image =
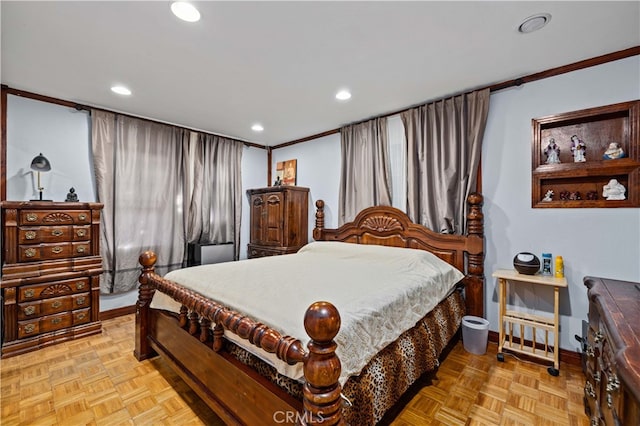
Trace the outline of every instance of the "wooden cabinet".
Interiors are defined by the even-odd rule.
[[[640,207],[640,101],[628,102],[554,115],[532,120],[533,133],[532,156],[532,208],[550,208],[569,207],[573,208],[596,207]],[[613,178],[626,188],[624,198],[619,200],[607,199],[603,196],[603,189]],[[624,153],[624,158],[605,159],[604,155],[611,144],[618,144]],[[583,142],[586,148],[583,152],[575,149],[575,139]],[[544,200],[549,191],[554,192],[550,199]],[[550,143],[556,145],[556,150],[550,149]]]
[[[591,421],[591,425],[640,425],[640,330],[637,325],[640,321],[640,283],[636,283],[595,277],[585,277],[584,282],[588,288],[589,306],[589,327],[587,336],[584,399],[585,411]]]
[[[2,357],[12,356],[71,339],[102,332],[99,317],[99,278],[102,271],[102,261],[99,248],[101,203],[37,202],[18,202],[6,201],[1,203],[3,233],[2,250],[2,278],[0,282],[2,293]]]
[[[250,229],[250,242],[248,246],[248,257],[252,258],[293,253],[297,252],[300,248],[308,243],[308,188],[293,186],[279,186],[247,190],[251,210]]]

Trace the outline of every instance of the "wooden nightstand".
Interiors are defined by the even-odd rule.
[[[553,367],[547,368],[550,375],[557,376],[559,372],[559,288],[568,286],[566,278],[557,278],[552,276],[538,275],[527,275],[521,274],[514,270],[497,270],[491,275],[499,279],[499,336],[498,361],[504,361],[503,349],[544,360],[553,361]],[[512,310],[507,310],[506,304],[509,287],[508,281],[514,282],[521,282],[554,287],[554,318],[549,318],[544,316],[529,314]],[[537,328],[545,331],[545,338],[543,343],[544,349],[537,348],[536,335]],[[525,342],[524,335],[525,327],[531,327],[533,338],[531,343]],[[513,329],[514,325],[520,326],[519,341],[514,343]],[[549,350],[549,332],[553,332],[553,351]]]

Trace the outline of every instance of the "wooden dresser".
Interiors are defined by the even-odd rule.
[[[22,202],[6,201],[1,203],[3,233],[2,248],[2,276],[0,283],[2,294],[2,358],[34,350],[67,340],[99,333],[101,329],[99,318],[99,278],[102,271],[102,262],[99,248],[101,203],[41,202]]]
[[[250,242],[248,246],[248,257],[253,258],[293,253],[297,252],[300,248],[308,243],[308,188],[293,186],[276,186],[257,189],[251,189],[247,191],[251,208],[250,231]]]
[[[592,425],[640,425],[640,283],[636,283],[595,277],[584,277],[584,283],[588,287],[589,305],[589,326],[586,351],[586,381],[584,391],[585,412],[589,417]]]

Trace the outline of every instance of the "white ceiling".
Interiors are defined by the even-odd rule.
[[[16,2],[1,0],[1,81],[9,87],[269,145],[275,145],[337,128],[343,125],[457,93],[640,45],[640,2],[580,1],[556,2],[194,2],[203,18],[192,24],[181,21],[170,13],[170,1],[84,2]],[[553,15],[548,26],[526,36],[515,31],[522,19],[543,11]],[[126,98],[114,94],[108,89],[117,82],[131,88],[133,95]],[[337,102],[333,97],[340,88],[349,88],[354,95],[349,102]],[[249,127],[258,121],[266,128],[262,133],[254,133]]]

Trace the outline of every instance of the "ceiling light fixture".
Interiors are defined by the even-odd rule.
[[[518,30],[521,33],[530,33],[538,30],[542,28],[548,24],[551,19],[551,15],[548,13],[541,13],[539,14],[533,15],[527,18],[519,25]]]
[[[264,129],[262,125],[260,124],[255,124],[250,128],[255,132],[262,132]]]
[[[352,95],[351,94],[348,90],[340,90],[335,96],[336,99],[341,101],[345,101],[351,98]]]
[[[124,86],[120,86],[119,85],[111,87],[111,90],[115,93],[119,94],[120,95],[128,96],[132,94],[131,90]]]
[[[200,20],[200,14],[198,10],[191,4],[187,2],[183,1],[176,1],[171,4],[171,9],[175,16],[179,17],[178,18],[188,22],[196,22]]]

